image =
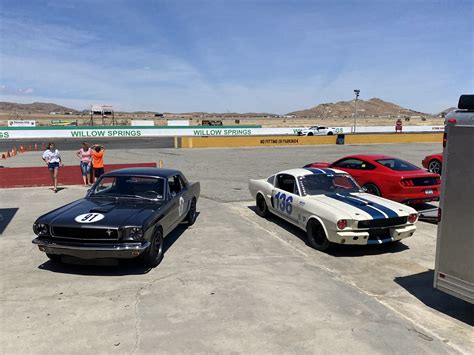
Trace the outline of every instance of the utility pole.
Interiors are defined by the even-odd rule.
[[[354,90],[355,96],[355,103],[354,120],[354,126],[353,133],[356,133],[357,115],[357,103],[360,92],[359,88]]]

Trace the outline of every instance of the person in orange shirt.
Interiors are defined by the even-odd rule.
[[[98,178],[102,175],[104,174],[104,164],[103,160],[105,149],[103,146],[99,145],[94,145],[91,147],[92,151],[92,155],[91,153],[92,159],[92,165],[94,173],[94,177],[97,179]]]

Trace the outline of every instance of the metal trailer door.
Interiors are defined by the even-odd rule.
[[[441,220],[438,227],[434,283],[434,287],[445,292],[474,304],[474,113],[462,112],[462,119],[457,121],[447,120],[446,131],[447,143],[443,153],[442,184],[440,207],[441,211]]]

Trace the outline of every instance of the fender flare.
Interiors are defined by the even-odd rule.
[[[322,226],[325,233],[326,233],[326,237],[330,236],[329,235],[326,227],[324,223],[321,218],[315,215],[311,215],[308,219],[305,226],[305,230],[307,231],[307,229],[309,222],[313,219],[317,220],[321,225]]]

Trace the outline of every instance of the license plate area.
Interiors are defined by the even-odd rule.
[[[426,195],[432,195],[433,194],[433,190],[431,189],[426,189],[425,192]]]

